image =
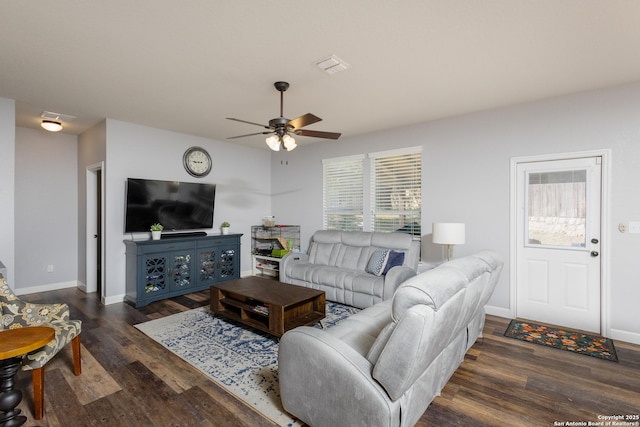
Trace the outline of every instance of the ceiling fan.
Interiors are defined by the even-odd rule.
[[[269,130],[265,131],[230,137],[227,139],[233,139],[256,135],[271,135],[266,138],[266,142],[270,149],[274,151],[279,151],[281,147],[289,151],[293,150],[297,145],[291,134],[303,136],[331,139],[338,139],[341,135],[341,133],[318,131],[302,129],[304,127],[323,120],[322,119],[310,113],[301,116],[291,120],[288,119],[283,116],[283,94],[289,87],[289,83],[281,81],[273,83],[275,87],[280,93],[280,117],[276,118],[270,120],[268,125],[261,124],[235,118],[227,118],[227,119],[258,126]]]

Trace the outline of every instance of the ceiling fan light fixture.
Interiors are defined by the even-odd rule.
[[[46,130],[52,132],[57,132],[62,130],[63,128],[61,123],[57,121],[49,120],[42,120],[41,126]]]
[[[274,134],[266,138],[265,141],[271,150],[275,151],[279,151],[280,147],[280,139],[278,135]]]
[[[287,151],[291,151],[297,147],[297,145],[294,138],[289,135],[290,134],[285,134],[282,139],[284,147],[285,147]]]
[[[270,135],[264,139],[266,143],[271,150],[276,151],[284,150],[291,151],[297,147],[296,141],[291,135],[308,136],[318,138],[333,139],[337,139],[342,135],[339,133],[318,131],[305,129],[301,129],[309,125],[322,121],[322,119],[310,113],[305,114],[291,120],[284,117],[283,112],[283,93],[289,88],[289,83],[283,81],[279,81],[274,83],[275,88],[280,92],[280,117],[269,120],[268,125],[253,122],[229,117],[226,119],[262,127],[270,131],[255,132],[248,134],[230,137],[227,139],[233,139],[258,135]]]

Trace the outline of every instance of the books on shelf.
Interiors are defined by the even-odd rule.
[[[266,305],[257,305],[254,307],[254,311],[261,314],[268,315],[269,313],[269,309],[268,305],[264,304]]]

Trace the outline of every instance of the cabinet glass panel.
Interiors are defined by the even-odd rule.
[[[235,275],[235,259],[236,251],[233,249],[227,249],[222,251],[220,257],[221,261],[220,266],[220,277],[222,278],[231,277]]]
[[[145,258],[145,277],[146,283],[144,289],[145,293],[160,292],[165,290],[166,286],[165,276],[166,268],[166,259],[163,257],[156,258]]]
[[[215,271],[216,252],[214,249],[200,252],[199,257],[199,281],[213,281],[215,277]]]
[[[191,254],[179,254],[173,256],[173,266],[172,270],[173,282],[177,287],[183,287],[191,285]]]

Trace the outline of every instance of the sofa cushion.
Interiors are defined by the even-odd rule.
[[[376,304],[341,321],[336,325],[327,329],[326,332],[346,343],[353,348],[365,358],[370,351],[371,347],[380,333],[386,325],[391,324],[391,301],[389,300]]]
[[[389,257],[386,265],[382,274],[386,275],[389,270],[394,267],[403,265],[405,257],[404,252],[397,251],[391,250],[389,253]]]
[[[449,267],[446,264],[434,269],[420,274],[411,278],[400,285],[394,295],[393,302],[393,317],[396,322],[411,308],[416,305],[425,305],[435,311],[439,310],[443,303],[449,300],[452,295],[463,289],[467,282],[467,277],[457,269]]]
[[[288,271],[289,283],[319,289],[325,292],[327,300],[349,305],[360,308],[366,308],[383,300],[385,283],[384,276],[375,276],[360,270],[345,269],[323,265],[317,265],[309,263],[299,263],[291,266]]]
[[[372,254],[365,270],[367,272],[373,274],[377,276],[381,276],[385,270],[389,258],[390,250],[388,249],[377,249]]]

